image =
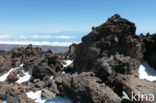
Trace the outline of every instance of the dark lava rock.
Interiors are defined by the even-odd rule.
[[[13,83],[17,81],[19,79],[18,74],[20,76],[24,76],[23,72],[20,70],[20,68],[13,70],[8,76],[6,81],[9,83]]]
[[[41,50],[38,48],[31,48],[31,46],[30,46],[26,48],[26,51],[29,50],[29,52],[32,52],[33,50],[34,54],[35,55],[31,55],[31,53],[28,54],[30,55],[25,55],[24,59],[23,57],[24,66],[23,66],[25,71],[29,71],[30,75],[31,73],[33,77],[41,79],[47,79],[51,76],[53,75],[54,76],[58,75],[63,69],[62,61],[64,61],[60,57],[54,54],[51,54],[53,53],[48,51],[46,52],[45,52]]]
[[[154,35],[146,35],[146,38],[145,36],[144,40],[146,47],[145,59],[152,67],[156,69],[156,34],[152,34]]]
[[[22,57],[24,53],[25,49],[23,47],[21,48],[13,48],[11,51],[12,54],[12,58],[18,57]]]
[[[25,90],[26,92],[26,87],[25,87],[22,85],[18,84],[14,84],[10,85],[4,82],[2,83],[1,81],[0,86],[0,99],[8,101],[6,102],[9,103],[34,103],[34,100],[31,99],[27,97],[26,93]]]
[[[33,69],[32,75],[35,79],[36,78],[42,79],[47,77],[48,78],[49,78],[54,75],[55,75],[55,70],[49,66],[48,66],[45,64],[46,65],[42,64],[37,64],[39,65],[35,65]]]
[[[32,57],[26,57],[24,61],[23,60],[24,64],[23,67],[25,71],[28,71],[31,75],[33,70],[33,69],[35,65],[35,64],[39,64],[40,63],[45,62],[45,58],[43,57],[34,56]]]
[[[73,61],[71,64],[66,67],[64,67],[65,74],[66,73],[74,74],[72,73],[76,72],[74,68]]]
[[[41,95],[42,99],[50,99],[55,97],[56,95],[54,93],[47,89],[43,89]]]
[[[75,59],[76,55],[75,54],[75,50],[77,46],[77,45],[78,44],[74,43],[70,45],[69,48],[69,49],[65,56],[65,59],[70,59],[71,60]]]
[[[144,49],[144,44],[140,38],[135,34],[136,29],[135,24],[123,18],[122,18],[117,14],[109,18],[107,22],[97,27],[93,27],[91,32],[87,35],[82,38],[82,43],[78,44],[76,50],[75,49],[76,57],[76,58],[74,62],[74,67],[79,73],[83,72],[87,72],[91,71],[95,73],[101,78],[106,78],[111,75],[115,75],[116,73],[127,74],[131,74],[134,72],[133,71],[137,70],[141,63],[144,56],[145,48]]]
[[[52,93],[56,94],[60,93],[59,92],[57,88],[57,86],[54,80],[50,80],[48,81],[45,82],[45,85],[46,83],[45,88],[48,88]]]
[[[59,77],[55,79],[59,90],[60,95],[66,96],[70,98],[74,103],[119,103],[121,102],[121,98],[117,95],[107,86],[103,83],[100,82],[102,81],[98,78],[94,77],[94,73],[83,73],[80,75],[67,75]]]
[[[155,103],[156,99],[156,84],[153,82],[148,81],[146,80],[142,80],[132,75],[123,75],[119,74],[111,78],[110,76],[109,80],[108,78],[107,85],[113,89],[115,90],[113,91],[121,97],[122,97],[123,92],[125,92],[130,99],[131,101],[131,103],[151,103]],[[132,100],[132,95],[136,96],[135,97],[135,99],[133,98]],[[151,95],[153,95],[154,96],[153,101],[152,99]],[[151,98],[152,101],[150,101],[149,102],[149,98]],[[146,95],[148,96],[146,98],[145,94]],[[143,95],[145,96],[141,96],[142,95]],[[138,96],[139,98],[136,97]],[[132,101],[133,99],[133,102]]]
[[[12,68],[13,68],[11,58],[9,56],[7,57],[0,55],[0,76],[6,73]]]

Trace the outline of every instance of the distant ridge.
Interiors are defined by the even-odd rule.
[[[63,53],[67,51],[68,49],[68,47],[66,46],[54,46],[40,45],[33,45],[33,47],[39,47],[43,49],[41,50],[47,51],[49,49],[53,51],[55,53]],[[12,49],[16,47],[24,47],[24,48],[28,45],[22,45],[8,44],[0,44],[0,50],[10,51]]]

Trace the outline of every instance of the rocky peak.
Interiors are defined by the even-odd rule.
[[[105,23],[97,27],[93,28],[93,30],[87,35],[82,38],[82,43],[77,46],[76,50],[76,54],[77,56],[74,63],[75,68],[80,72],[95,71],[93,72],[99,73],[105,76],[106,76],[107,73],[112,75],[117,73],[113,73],[114,71],[118,72],[119,71],[123,73],[130,73],[132,69],[133,70],[137,70],[144,56],[143,54],[144,52],[144,46],[139,37],[140,36],[135,35],[136,28],[134,23],[131,22],[126,19],[120,17],[120,15],[116,14],[108,19]],[[116,58],[117,55],[119,55],[120,59]],[[128,71],[126,72],[123,71]]]
[[[87,35],[82,38],[82,43],[85,43],[87,45],[91,45],[95,42],[106,41],[105,44],[106,42],[108,46],[107,47],[112,47],[108,45],[114,45],[118,44],[119,39],[124,41],[123,39],[127,39],[129,37],[135,36],[136,29],[135,24],[131,22],[126,19],[120,17],[120,15],[116,14],[115,15],[107,19],[109,20],[105,21],[107,22],[102,24],[101,25],[96,27],[92,27],[92,31]],[[112,41],[111,43],[107,43],[110,41]],[[102,44],[104,44],[103,42]]]
[[[118,34],[131,35],[135,35],[136,28],[134,23],[131,22],[126,19],[122,18],[121,18],[119,14],[115,14],[115,15],[109,18],[108,18],[107,22],[103,24],[96,28],[99,30],[103,31],[104,29],[105,32],[109,31],[111,33]],[[106,30],[108,31],[105,31]]]
[[[30,44],[25,48],[28,49],[33,49],[32,44]]]

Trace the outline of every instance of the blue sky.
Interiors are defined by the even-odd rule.
[[[135,23],[137,27],[137,32],[138,34],[142,32],[145,33],[149,32],[154,34],[156,30],[156,5],[155,7],[156,1],[154,0],[0,0],[0,43],[12,41],[33,41],[40,42],[38,41],[59,42],[79,42],[81,37],[86,34],[90,31],[92,26],[97,26],[105,22],[107,18],[117,13],[131,21]],[[56,38],[56,36],[70,36],[70,38]],[[23,36],[29,36],[24,39],[19,37]],[[30,35],[35,36],[32,38],[30,38]],[[42,38],[43,36],[47,36],[47,38]],[[48,36],[51,36],[48,40]],[[11,38],[14,36],[15,38]]]

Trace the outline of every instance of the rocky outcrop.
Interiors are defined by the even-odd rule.
[[[7,70],[8,72],[10,68],[11,69],[13,67],[11,59],[9,55],[7,57],[7,53],[6,55],[1,54],[0,57],[0,76],[7,72]]]
[[[145,60],[154,68],[156,68],[156,34],[152,34],[154,35],[146,35],[146,38],[145,36],[144,40],[146,47]]]
[[[19,79],[19,76],[22,77],[24,76],[23,72],[20,70],[20,68],[14,70],[8,75],[7,80],[6,80],[8,83],[13,83],[16,82]],[[18,76],[18,75],[20,75]]]
[[[56,95],[52,92],[47,89],[43,89],[42,92],[41,97],[42,95],[42,99],[50,99],[55,97]]]
[[[65,59],[70,59],[71,60],[75,59],[76,55],[75,56],[75,52],[77,45],[78,44],[74,43],[69,46],[69,50],[67,52],[65,56]]]
[[[6,100],[7,102],[8,103],[35,103],[34,100],[31,99],[27,97],[26,92],[26,87],[19,84],[15,84],[9,85],[8,84],[4,82],[3,84],[1,81],[0,86],[0,92],[1,90],[0,95],[0,99],[2,100]]]
[[[59,58],[61,57],[55,55],[51,52],[47,51],[48,52],[43,52],[41,49],[37,48],[36,47],[35,49],[31,47],[31,46],[26,48],[26,52],[28,51],[30,52],[26,53],[27,55],[26,54],[23,60],[24,64],[23,68],[24,66],[25,71],[29,71],[30,75],[31,73],[33,77],[41,79],[45,78],[46,79],[50,77],[50,76],[54,76],[60,73],[58,72],[63,70],[63,67],[62,62],[63,62],[62,58]]]
[[[142,80],[132,75],[123,75],[119,74],[114,77],[110,77],[108,80],[107,85],[109,85],[114,91],[116,93],[121,97],[123,96],[123,91],[128,96],[131,102],[131,103],[135,102],[140,103],[155,103],[156,99],[156,87],[155,83],[145,80]]]
[[[103,83],[99,83],[102,81],[100,79],[95,77],[94,73],[83,73],[80,75],[67,75],[59,77],[55,79],[58,86],[58,87],[60,94],[69,97],[75,103],[119,103],[121,102],[121,98],[117,95],[107,86]]]
[[[135,34],[136,29],[135,24],[123,18],[122,18],[117,14],[109,18],[107,22],[97,27],[93,27],[91,32],[87,35],[82,38],[82,43],[79,44],[76,49],[76,58],[74,62],[74,67],[78,73],[91,71],[95,73],[101,78],[105,78],[111,75],[115,75],[117,73],[126,74],[130,74],[134,71],[137,70],[141,63],[143,58],[144,58],[144,51],[145,53],[144,43],[142,43],[142,39],[141,39],[136,35]]]
[[[32,76],[35,78],[44,79],[42,78],[46,79],[50,78],[52,76],[56,75],[55,69],[54,69],[49,66],[45,64],[37,64],[39,65],[35,65],[33,69]]]
[[[4,84],[2,82],[2,87],[5,86],[6,88],[0,89],[0,91],[4,91],[11,88],[12,89],[17,89],[16,87],[20,88],[19,94],[15,94],[8,97],[8,95],[6,92],[3,94],[5,94],[4,98],[0,98],[0,100],[7,100],[8,103],[32,103],[25,94],[25,91],[29,92],[30,91],[36,91],[44,89],[43,90],[45,91],[42,91],[42,96],[44,99],[48,99],[53,97],[57,95],[55,94],[58,94],[57,86],[53,80],[56,76],[61,75],[61,74],[64,69],[62,62],[63,64],[63,59],[58,55],[54,54],[50,51],[42,51],[42,49],[35,47],[37,48],[33,48],[32,45],[29,45],[25,48],[15,48],[10,51],[7,52],[3,51],[0,52],[0,76],[3,75],[8,72],[11,68],[18,67],[22,64],[23,64],[23,69],[25,70],[21,70],[20,68],[15,69],[11,72],[9,74]],[[29,72],[30,75],[32,75],[33,79],[29,81],[26,81],[20,85],[14,84],[19,78],[25,76],[23,73],[24,72]],[[24,94],[21,94],[22,90],[24,90],[23,93]],[[25,87],[26,87],[26,89],[22,88]],[[12,87],[16,86],[15,87],[15,88]],[[21,96],[21,97],[18,96],[22,95]],[[48,93],[47,91],[48,89]]]
[[[155,101],[155,95],[156,91],[154,91],[155,87],[155,84],[145,80],[140,80],[138,77],[138,69],[143,59],[147,60],[152,67],[155,67],[155,44],[156,42],[155,35],[149,35],[145,36],[140,34],[139,36],[135,34],[136,29],[135,24],[123,18],[122,18],[117,14],[107,20],[107,22],[97,27],[93,27],[91,32],[87,35],[82,38],[82,43],[78,44],[75,50],[75,58],[73,66],[74,71],[78,71],[79,75],[67,75],[61,76],[55,79],[58,86],[58,89],[61,95],[69,97],[75,103],[79,102],[82,103],[108,103],[106,102],[117,103],[119,102],[124,103],[151,103],[144,97],[138,98],[141,93],[146,95],[153,94],[154,96],[154,100],[151,102]],[[137,101],[133,100],[131,93],[135,94]],[[121,98],[125,95],[122,94],[126,94],[129,99]],[[70,68],[65,69],[70,71]],[[141,101],[137,102],[139,98]]]

